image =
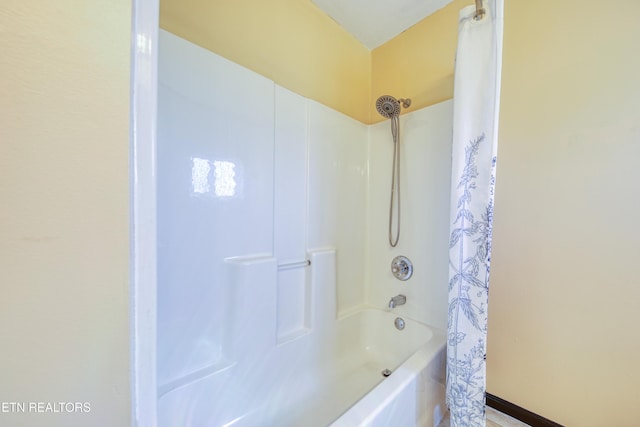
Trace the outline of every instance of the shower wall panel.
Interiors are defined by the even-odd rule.
[[[389,201],[390,197],[393,148],[389,120],[370,126],[369,145],[369,202],[368,209],[370,217],[368,232],[370,252],[369,256],[368,303],[376,307],[386,308],[391,297],[403,293],[407,298],[406,305],[395,307],[394,311],[431,325],[445,329],[447,320],[449,200],[451,165],[452,101],[446,101],[401,116],[401,233],[398,245],[393,249],[388,242]],[[391,260],[398,255],[405,255],[414,263],[414,275],[406,282],[399,281],[391,273]]]
[[[227,285],[225,258],[257,254],[271,254],[273,249],[274,103],[274,86],[271,81],[191,44],[163,32],[160,39],[158,107],[158,151],[157,155],[158,209],[158,384],[167,384],[198,372],[218,369],[230,361],[223,344],[228,339],[225,324],[234,309],[231,305],[232,291]]]
[[[365,301],[365,291],[364,275],[366,247],[366,228],[367,216],[366,211],[368,169],[367,164],[367,126],[318,103],[310,102],[309,136],[310,140],[309,173],[309,244],[311,248],[337,247],[337,303],[339,312],[344,312],[362,305]]]
[[[306,245],[307,205],[308,108],[306,100],[302,97],[276,85],[275,90],[276,113],[275,118],[275,194],[274,251],[279,263],[277,293],[277,342],[284,342],[310,332],[310,306],[309,283],[306,277],[307,243]]]
[[[307,99],[276,85],[275,90],[275,103],[276,107],[275,128],[275,251],[281,263],[293,263],[304,260],[306,256],[307,200],[308,115]]]

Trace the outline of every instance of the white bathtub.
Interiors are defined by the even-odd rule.
[[[438,426],[446,411],[445,400],[445,376],[446,348],[445,335],[443,331],[433,329],[421,323],[405,318],[405,329],[397,330],[394,325],[395,314],[383,311],[370,309],[357,313],[353,316],[339,321],[347,323],[362,321],[361,340],[353,340],[361,348],[365,348],[364,364],[371,366],[371,372],[364,373],[361,381],[365,382],[364,376],[375,377],[380,374],[380,368],[386,367],[394,371],[390,376],[378,381],[369,389],[330,425],[334,427],[367,426],[388,427]]]
[[[267,425],[282,426],[327,426],[340,427],[373,426],[405,427],[416,426],[437,426],[445,413],[444,390],[445,366],[445,334],[413,320],[404,318],[405,327],[402,331],[395,328],[394,321],[398,316],[394,313],[375,309],[364,309],[336,321],[334,357],[328,357],[316,366],[319,372],[310,374],[317,378],[322,377],[303,399]],[[384,377],[381,372],[386,369],[393,371],[390,376]]]
[[[318,333],[281,345],[262,355],[248,367],[234,371],[233,366],[170,391],[160,398],[159,425],[173,426],[178,425],[240,427],[276,426],[281,427],[323,427],[388,426],[393,427],[436,426],[444,415],[445,334],[405,317],[405,329],[397,330],[393,324],[397,314],[375,309],[364,309],[333,322]],[[382,374],[385,368],[394,372],[385,378]]]

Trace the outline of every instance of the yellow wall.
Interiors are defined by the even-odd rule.
[[[361,121],[366,122],[369,116],[370,52],[356,40],[316,7],[311,1],[289,0],[236,0],[232,1],[212,0],[161,0],[160,19],[162,28],[212,51],[256,72],[297,93],[320,102]]]
[[[634,225],[640,217],[640,27],[640,3],[634,0],[620,1],[601,6],[583,0],[506,1],[497,185],[489,319],[488,391],[570,427],[638,426],[640,370],[637,365],[640,355],[640,280],[634,269],[640,259],[640,229]]]
[[[161,0],[160,24],[162,28],[227,58],[256,72],[297,93],[315,100],[365,123],[374,123],[384,119],[375,111],[375,100],[381,95],[388,94],[398,97],[410,97],[412,101],[411,111],[451,98],[453,90],[453,73],[459,9],[468,4],[468,0],[457,0],[428,18],[428,24],[418,24],[373,51],[367,49],[309,1],[289,0],[239,0],[234,2],[195,0]]]
[[[3,0],[0,9],[0,206],[0,402],[89,402],[91,412],[83,414],[39,413],[12,414],[0,412],[0,425],[25,426],[124,426],[130,424],[128,276],[129,238],[128,230],[129,74],[131,4],[129,0],[86,1],[82,0]]]

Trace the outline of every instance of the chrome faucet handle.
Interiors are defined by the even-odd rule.
[[[407,257],[401,256],[397,256],[392,260],[391,267],[391,271],[394,277],[400,280],[405,281],[411,278],[413,271],[413,267],[411,261]]]

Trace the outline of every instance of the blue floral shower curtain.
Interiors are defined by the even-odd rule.
[[[487,326],[487,314],[497,140],[502,42],[502,20],[503,0],[489,0],[484,2],[485,14],[482,19],[474,19],[475,6],[466,7],[460,13],[458,44],[455,69],[451,202],[449,265],[449,291],[447,369],[447,400],[450,411],[452,427],[477,427],[486,425],[485,412],[486,373],[485,365]]]

